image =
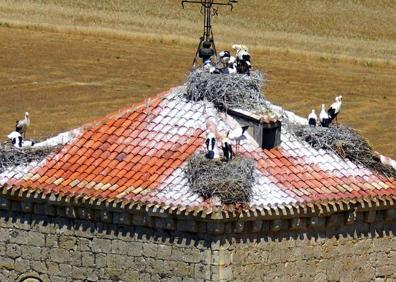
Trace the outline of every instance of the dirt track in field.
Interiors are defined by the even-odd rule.
[[[40,138],[77,127],[96,118],[181,83],[190,65],[194,50],[188,47],[91,36],[56,33],[24,29],[0,27],[0,132],[1,140],[13,128],[16,119],[22,118],[25,111],[30,111],[32,123],[28,136],[35,138]],[[396,135],[396,70],[394,66],[365,65],[339,61],[300,56],[285,53],[267,52],[256,53],[252,51],[254,65],[268,73],[269,83],[266,89],[266,96],[274,102],[305,116],[313,106],[318,109],[321,103],[329,104],[340,92],[344,97],[344,103],[340,121],[356,128],[381,152],[396,158],[395,139]]]

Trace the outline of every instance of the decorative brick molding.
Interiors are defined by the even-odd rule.
[[[3,195],[0,199],[0,210],[7,210],[13,212],[20,212],[53,217],[74,219],[122,225],[140,226],[155,229],[216,236],[230,234],[243,234],[247,233],[270,234],[280,232],[292,232],[296,233],[313,231],[317,232],[345,228],[349,226],[361,223],[372,224],[376,223],[387,224],[394,224],[396,220],[396,207],[380,205],[369,207],[358,204],[343,210],[306,210],[301,213],[277,214],[236,214],[232,217],[224,217],[222,213],[213,212],[209,215],[200,214],[194,215],[183,213],[177,211],[171,212],[163,210],[154,206],[124,206],[120,204],[111,204],[104,202],[91,203],[80,200],[70,200],[58,198],[49,198],[43,199],[31,198],[9,197]]]

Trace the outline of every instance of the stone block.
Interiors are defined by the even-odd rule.
[[[6,255],[9,257],[14,259],[20,257],[22,253],[21,248],[19,245],[15,244],[8,244],[6,247]]]
[[[89,270],[85,268],[73,266],[72,269],[72,273],[71,278],[72,276],[73,280],[79,279],[82,280],[86,279],[88,273],[86,273],[90,271]]]
[[[194,267],[194,279],[199,279],[210,280],[211,278],[211,274],[210,265],[200,264],[195,264]]]
[[[92,241],[91,239],[83,238],[80,237],[78,240],[78,250],[83,251],[91,251],[92,245]]]
[[[172,250],[172,247],[167,245],[160,244],[159,246],[158,244],[157,254],[157,258],[167,260],[165,259],[170,259]]]
[[[50,250],[50,257],[51,261],[58,263],[68,263],[70,260],[70,255],[68,251],[64,249],[56,248]]]
[[[32,231],[27,233],[27,240],[29,245],[40,247],[44,247],[45,245],[45,235],[39,232],[34,232]]]
[[[53,248],[57,248],[58,246],[58,235],[56,235],[48,234],[45,239],[45,246],[48,247]]]
[[[111,240],[105,239],[93,238],[92,243],[92,251],[95,253],[110,253],[111,251],[112,243],[111,245]]]
[[[143,253],[143,243],[137,242],[130,242],[129,241],[127,250],[128,256],[132,256],[137,257],[142,255]]]
[[[32,260],[44,260],[48,259],[48,249],[34,246],[22,246],[21,251],[22,249],[22,258]]]
[[[150,243],[146,243],[148,244],[143,244],[143,252],[142,254],[146,257],[156,257],[157,255],[158,246],[156,244]]]
[[[81,255],[81,265],[84,267],[95,267],[95,257],[93,253],[91,252],[82,252]]]
[[[64,249],[71,250],[77,250],[78,245],[77,244],[77,238],[72,236],[60,236],[59,239],[59,247]]]
[[[99,254],[94,254],[95,259],[95,263],[96,267],[100,269],[101,268],[105,268],[107,263],[107,256],[106,254],[98,253]]]
[[[47,273],[47,267],[45,263],[46,262],[38,261],[32,261],[31,263],[31,267],[33,271],[35,271],[39,273]]]
[[[15,259],[14,266],[15,271],[19,272],[20,273],[24,273],[30,271],[31,269],[30,261],[25,259],[23,259],[19,257],[20,258]]]
[[[68,264],[60,264],[59,267],[60,271],[59,276],[68,277],[70,279],[72,276],[72,266]]]
[[[211,258],[211,263],[212,265],[223,266],[230,265],[231,263],[231,254],[227,251],[213,251],[212,254]],[[253,255],[252,254],[251,252],[249,256]]]
[[[111,245],[112,243],[112,253],[119,254],[128,254],[129,242],[124,241],[120,240],[112,240]]]
[[[60,273],[60,269],[59,264],[49,261],[47,261],[46,264],[48,271],[49,274],[54,275],[59,275]]]
[[[9,235],[9,241],[10,243],[14,243],[19,245],[23,245],[28,243],[29,239],[29,233],[28,231],[20,230],[12,229],[14,230],[10,230]]]

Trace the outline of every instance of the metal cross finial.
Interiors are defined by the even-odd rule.
[[[214,50],[215,56],[217,54],[214,41],[212,28],[211,21],[212,16],[218,15],[218,11],[215,6],[229,6],[233,10],[233,5],[237,3],[237,0],[216,0],[218,1],[212,0],[183,0],[181,2],[183,9],[185,3],[201,4],[201,12],[204,16],[204,26],[203,35],[201,36],[199,44],[193,62],[193,67],[197,60],[197,56],[202,43],[206,41],[211,43]]]

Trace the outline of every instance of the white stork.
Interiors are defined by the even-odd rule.
[[[323,104],[322,103],[321,109],[320,116],[319,114],[320,123],[322,127],[329,127],[329,125],[331,122],[331,120],[328,114],[325,109],[325,105]]]
[[[25,138],[27,129],[30,125],[30,121],[29,114],[27,111],[25,114],[25,118],[22,120],[16,121],[16,132],[23,134],[24,139]]]
[[[229,74],[235,74],[237,73],[237,69],[236,66],[237,66],[236,62],[236,58],[233,56],[231,56],[228,63],[228,70]]]
[[[34,146],[34,141],[24,141],[21,134],[19,132],[13,131],[7,136],[11,142],[13,146],[17,148],[30,147]]]
[[[215,135],[211,132],[209,132],[207,136],[205,144],[206,144],[207,152],[205,156],[209,159],[213,159],[215,158],[217,154],[216,153],[216,139]]]
[[[250,126],[242,126],[244,127],[239,127],[231,131],[228,131],[227,136],[230,140],[235,141],[236,145],[236,152],[237,154],[239,150],[239,146],[241,141],[246,139],[246,137],[244,134],[249,127]]]
[[[225,160],[228,162],[228,161],[233,159],[233,153],[232,146],[230,142],[229,138],[226,137],[222,139],[222,148]]]
[[[231,57],[230,52],[226,50],[225,51],[221,51],[219,54],[219,59],[221,63],[225,66],[227,66],[228,63]]]
[[[251,57],[249,53],[248,49],[245,45],[241,45],[235,44],[232,47],[235,51],[236,49],[237,67],[238,73],[245,74],[250,74],[251,62]]]
[[[331,122],[335,119],[336,123],[337,126],[338,124],[337,117],[341,109],[342,103],[342,96],[337,96],[335,99],[335,101],[330,107],[327,112],[328,112],[329,117]]]
[[[19,132],[13,131],[7,136],[11,142],[13,146],[17,148],[21,148],[23,143],[23,140],[21,134]]]
[[[308,124],[311,126],[316,126],[318,117],[317,116],[314,109],[312,109],[312,111],[308,116]]]

